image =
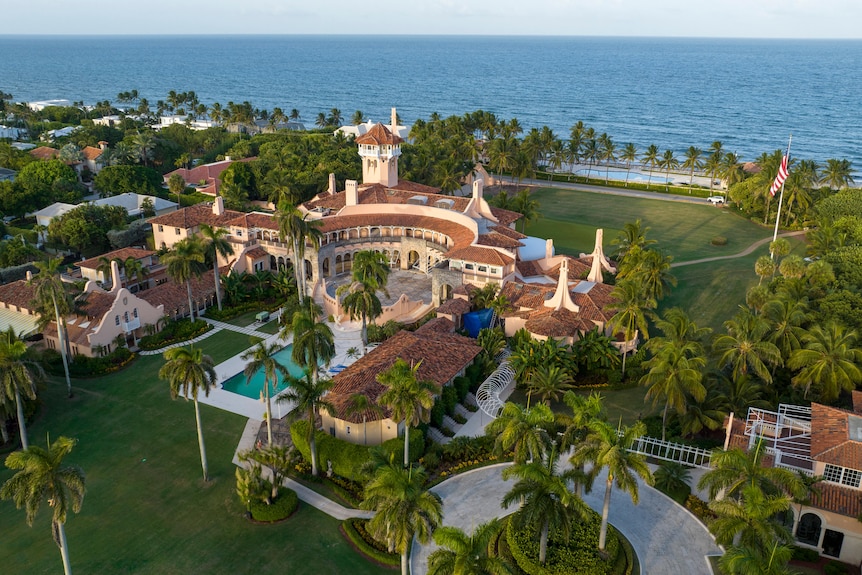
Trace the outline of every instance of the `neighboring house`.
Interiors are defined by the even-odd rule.
[[[26,103],[27,107],[36,112],[42,111],[45,107],[72,107],[72,102],[65,99],[50,99],[52,100],[36,101]]]
[[[94,125],[104,126],[111,127],[118,126],[122,121],[122,117],[118,115],[108,115],[93,120]]]
[[[32,306],[32,301],[34,297],[34,288],[28,284],[26,280],[18,280],[0,286],[0,331],[5,331],[11,326],[17,334],[29,335],[37,331],[38,316]]]
[[[42,146],[29,150],[29,154],[33,157],[39,160],[49,160],[57,158],[59,155],[59,150],[49,147]]]
[[[213,203],[205,203],[197,204],[166,214],[154,217],[149,220],[153,227],[154,243],[157,249],[163,249],[170,248],[179,241],[198,234],[202,224],[229,229],[229,222],[244,215],[240,212],[225,209],[222,197],[216,197]],[[241,248],[251,244],[241,235],[227,237]]]
[[[43,133],[41,137],[42,141],[51,141],[64,137],[69,136],[79,129],[79,126],[69,126],[53,130],[49,130]]]
[[[5,168],[0,168],[0,181],[14,181],[16,176],[17,172],[13,170]]]
[[[7,139],[16,140],[22,135],[26,135],[27,131],[28,130],[15,127],[11,127],[3,125],[0,125],[0,139]]]
[[[763,460],[764,465],[786,468],[793,471],[824,477],[816,486],[809,503],[791,505],[792,519],[788,515],[787,525],[794,537],[797,545],[815,549],[823,555],[854,565],[859,565],[862,560],[862,523],[858,520],[862,513],[862,391],[852,391],[853,412],[812,402],[811,407],[780,404],[777,411],[750,408],[746,420],[735,419],[731,416],[726,423],[727,435],[726,447],[750,450],[762,439],[767,454]]]
[[[107,148],[109,142],[103,141],[99,141],[99,147],[87,146],[81,150],[85,160],[81,161],[81,165],[86,167],[94,175],[101,171],[104,166],[101,157],[104,152]]]
[[[403,330],[385,341],[343,371],[333,376],[333,385],[326,399],[336,408],[333,416],[321,410],[322,426],[325,431],[338,438],[357,444],[376,445],[403,434],[403,421],[392,421],[390,410],[383,408],[382,416],[372,411],[365,413],[350,413],[351,397],[356,394],[363,394],[375,404],[381,407],[379,401],[386,388],[376,380],[376,376],[392,367],[397,359],[402,359],[412,365],[418,365],[417,376],[420,380],[428,380],[434,384],[438,394],[444,385],[450,385],[456,377],[461,376],[481,351],[475,340],[452,333],[454,326],[449,320],[438,318],[425,324],[414,332]]]
[[[60,202],[56,202],[35,212],[27,214],[27,217],[35,217],[37,225],[47,227],[53,219],[60,217],[78,206],[77,205]]]
[[[159,263],[156,252],[150,250],[132,247],[126,247],[92,258],[84,260],[78,263],[82,278],[102,283],[104,288],[109,288],[113,279],[110,273],[99,269],[103,263],[103,259],[108,261],[117,260],[124,263],[128,258],[134,258],[140,263],[145,272],[145,278],[136,278],[130,285],[124,266],[120,263],[119,278],[123,287],[127,288],[133,293],[150,288],[168,281],[164,265]]]
[[[257,159],[255,157],[233,160],[228,155],[225,160],[208,164],[203,164],[190,169],[182,168],[175,170],[164,175],[164,182],[167,185],[171,176],[178,174],[183,178],[187,186],[194,186],[198,192],[214,196],[219,195],[221,184],[220,176],[234,161],[247,162]]]
[[[193,130],[204,130],[209,128],[222,126],[221,124],[212,120],[194,119],[186,115],[168,115],[168,116],[160,116],[158,125],[154,126],[154,129],[159,130],[168,126],[176,124],[184,125]]]

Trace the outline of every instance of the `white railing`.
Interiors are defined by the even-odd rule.
[[[504,401],[501,394],[511,386],[514,385],[515,377],[515,372],[510,365],[507,359],[510,353],[508,349],[504,349],[496,358],[500,362],[498,367],[479,387],[476,393],[476,400],[479,407],[483,412],[493,418],[497,418],[504,405]]]
[[[682,463],[686,465],[707,469],[711,468],[712,451],[692,446],[667,441],[646,436],[642,436],[634,441],[629,451],[662,460]]]

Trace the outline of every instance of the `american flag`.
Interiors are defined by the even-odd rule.
[[[787,164],[788,160],[786,154],[782,159],[777,175],[769,191],[771,196],[774,196],[776,192],[780,189],[783,184],[788,176],[788,168]]]

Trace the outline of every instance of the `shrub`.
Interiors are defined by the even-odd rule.
[[[451,438],[455,436],[455,432],[448,427],[444,425],[439,428],[442,434],[446,437]]]
[[[430,412],[430,424],[438,428],[442,426],[445,413],[445,409],[442,402],[440,398],[437,398]]]
[[[174,321],[170,321],[164,326],[160,332],[142,337],[139,341],[138,345],[141,350],[156,350],[171,344],[186,341],[197,337],[210,330],[212,326],[203,320],[198,319],[192,322],[186,320]]]
[[[792,559],[797,561],[814,562],[819,561],[820,557],[818,551],[811,549],[794,546],[792,548]]]
[[[824,567],[824,575],[846,575],[848,572],[848,566],[840,562],[834,560],[830,560]]]
[[[131,363],[137,356],[123,346],[103,357],[89,357],[81,355],[74,356],[69,363],[69,371],[70,377],[81,378],[100,376],[118,371]],[[49,349],[42,352],[42,362],[45,369],[49,374],[57,376],[64,376],[61,353]]]
[[[452,386],[443,386],[441,393],[441,398],[444,408],[446,414],[450,416],[454,414],[455,407],[458,403],[457,392]]]
[[[459,413],[455,412],[451,416],[453,420],[457,423],[462,425],[466,423],[468,421],[467,420],[464,416]]]
[[[298,496],[294,491],[286,488],[279,488],[278,496],[269,506],[264,502],[254,501],[249,508],[253,519],[262,522],[272,522],[279,521],[288,517],[298,508]]]
[[[251,311],[265,311],[274,312],[285,305],[285,301],[280,299],[279,300],[260,302],[261,301],[247,302],[228,307],[224,307],[221,311],[216,307],[207,308],[205,314],[208,318],[219,321],[227,321]],[[288,315],[286,313],[287,317],[292,317],[292,314]]]
[[[469,378],[464,376],[460,376],[455,378],[453,382],[453,386],[456,391],[457,397],[457,402],[462,403],[465,399],[470,390],[471,382]]]
[[[400,555],[388,552],[387,547],[373,538],[368,532],[366,528],[367,520],[363,519],[352,518],[343,522],[341,526],[341,531],[346,537],[357,549],[362,554],[372,560],[387,566],[395,567],[400,565]]]
[[[325,481],[330,484],[329,486],[334,492],[352,505],[357,505],[363,501],[364,497],[364,489],[363,485],[355,481],[332,474],[332,477],[326,478]]]
[[[713,520],[716,518],[715,513],[708,507],[707,503],[700,499],[694,495],[689,495],[685,501],[685,507],[703,522],[708,525]]]
[[[711,244],[714,246],[726,246],[728,241],[726,237],[722,236],[716,236],[711,239]]]

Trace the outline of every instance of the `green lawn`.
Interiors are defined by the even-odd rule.
[[[199,347],[203,349],[204,353],[211,356],[216,364],[220,363],[231,357],[256,344],[259,340],[259,338],[224,329],[195,344],[195,347]]]
[[[171,402],[166,383],[154,376],[162,363],[160,356],[140,357],[130,368],[103,378],[74,381],[75,398],[65,398],[65,385],[56,380],[40,391],[43,407],[30,429],[31,443],[44,445],[46,434],[71,436],[80,440],[67,462],[80,465],[87,474],[87,492],[81,513],[69,517],[67,532],[73,569],[81,573],[185,574],[190,573],[229,574],[255,572],[289,572],[293,574],[341,573],[378,574],[386,572],[360,558],[340,536],[337,521],[303,504],[289,521],[272,527],[247,523],[235,493],[234,466],[230,463],[246,419],[208,406],[201,406],[212,481],[202,483],[192,404],[181,399]],[[50,510],[45,504],[32,528],[26,526],[23,513],[6,500],[0,503],[0,564],[4,573],[56,573],[62,568],[58,549],[51,540],[49,520]],[[0,469],[0,481],[5,481],[12,473]]]
[[[657,411],[651,405],[643,400],[646,392],[646,387],[636,387],[616,389],[576,390],[577,394],[588,395],[594,390],[602,395],[608,421],[616,423],[621,421],[623,425],[631,425],[639,419],[651,415]],[[521,389],[516,389],[508,400],[525,405],[527,400],[526,393]],[[551,407],[554,412],[571,413],[570,409],[563,402],[552,402]],[[533,402],[537,401],[534,396]]]
[[[561,252],[573,254],[590,252],[594,244],[595,227],[604,228],[605,248],[611,252],[611,241],[626,224],[640,218],[645,226],[651,227],[647,237],[658,240],[660,249],[673,256],[675,261],[685,261],[708,257],[738,253],[754,242],[770,235],[771,230],[757,225],[734,214],[733,209],[710,206],[550,188],[542,188],[533,193],[533,198],[539,201],[541,217],[527,226],[527,233],[541,237],[553,237]],[[713,246],[709,242],[716,236],[727,237],[727,245],[719,247]]]

